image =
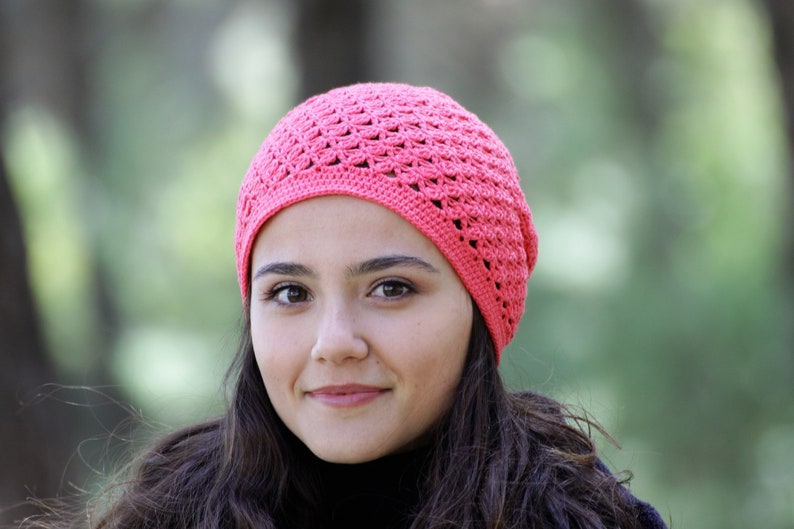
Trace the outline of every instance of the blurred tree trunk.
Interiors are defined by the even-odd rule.
[[[659,191],[668,179],[664,160],[659,159],[657,147],[666,108],[652,82],[651,72],[661,55],[659,38],[647,3],[642,0],[595,0],[584,9],[586,18],[600,34],[600,41],[604,47],[595,53],[604,59],[622,115],[617,118],[627,120],[626,128],[633,133],[626,147],[636,159],[633,176],[643,197],[643,220],[632,235],[633,276],[626,279],[630,285],[624,294],[625,303],[633,303],[632,292],[639,292],[644,304],[658,303],[660,295],[655,286],[665,284],[671,269],[669,265],[675,241],[680,231],[680,225],[672,218],[665,203],[669,198],[668,193]],[[637,429],[647,431],[652,420],[648,420]],[[631,372],[637,365],[627,362],[625,372]],[[623,378],[615,383],[628,393]],[[642,312],[631,311],[636,318],[643,319]]]
[[[92,104],[95,99],[91,81],[91,67],[95,58],[91,54],[96,47],[89,46],[94,26],[92,3],[85,0],[71,0],[67,2],[54,2],[50,0],[8,0],[0,15],[7,50],[3,64],[4,90],[8,97],[24,103],[44,108],[56,115],[67,127],[77,140],[86,170],[82,176],[87,179],[96,178],[92,170],[98,150],[98,134],[92,120]],[[89,258],[93,274],[93,290],[99,332],[95,340],[98,358],[112,344],[118,331],[118,316],[116,308],[108,293],[106,277],[95,251]],[[97,187],[93,182],[85,186],[91,190]],[[97,241],[92,240],[92,246],[97,247]]]
[[[663,168],[664,162],[658,159],[656,148],[663,114],[666,110],[664,101],[658,100],[659,92],[651,85],[653,78],[651,72],[660,54],[659,36],[654,27],[647,3],[640,0],[598,0],[590,6],[592,20],[597,20],[605,30],[610,46],[602,52],[610,64],[610,74],[614,77],[619,99],[637,133],[632,149],[638,153],[638,158],[646,164],[642,171],[648,200],[645,225],[654,232],[639,235],[636,257],[643,267],[655,273],[663,274],[668,267],[672,247],[680,230],[679,222],[670,216],[669,209],[664,205],[668,194],[658,190],[666,186],[666,178]],[[666,236],[659,237],[660,232]]]
[[[0,304],[0,425],[0,466],[3,476],[0,485],[0,523],[9,523],[31,513],[30,509],[22,505],[27,496],[48,497],[55,495],[65,471],[67,461],[75,446],[74,431],[61,411],[53,409],[53,401],[25,406],[44,385],[58,379],[47,352],[29,280],[26,249],[19,212],[14,199],[4,158],[0,152]],[[4,5],[0,11],[0,33],[1,43],[0,84],[2,96],[0,103],[0,131],[5,130],[10,103],[20,91],[20,86],[34,79],[37,65],[33,56],[23,56],[20,52],[24,45],[17,37],[30,38],[32,32],[27,25],[22,32],[19,26],[21,13],[32,5],[11,2]],[[43,96],[52,83],[30,82],[31,87],[37,86],[40,92],[33,91],[30,96]]]
[[[298,96],[301,101],[308,97],[328,90],[334,87],[371,80],[371,70],[368,59],[368,37],[367,28],[371,27],[369,20],[371,13],[373,0],[298,0],[293,6],[296,11],[296,24],[293,30],[293,42],[298,55],[300,84]]]
[[[55,496],[66,483],[82,484],[86,469],[68,462],[76,455],[78,443],[97,434],[98,429],[105,437],[123,416],[119,406],[99,406],[113,399],[111,391],[98,402],[95,394],[87,390],[74,397],[63,397],[67,387],[49,385],[64,383],[49,357],[29,281],[25,246],[19,211],[13,197],[6,165],[0,160],[0,330],[0,475],[0,525],[30,513],[29,508],[20,505],[27,497],[46,498]],[[89,114],[90,98],[88,69],[89,59],[86,54],[88,1],[83,0],[57,1],[35,0],[9,0],[0,5],[0,132],[4,131],[12,108],[21,103],[45,108],[59,117],[76,136],[84,154],[93,152]],[[94,264],[94,287],[99,334],[86,341],[97,345],[96,358],[104,358],[117,326],[116,311],[107,294],[102,269]],[[101,362],[96,366],[87,366],[86,378],[99,385],[109,385],[110,377]]]
[[[794,2],[783,0],[762,0],[762,4],[767,13],[772,34],[772,50],[780,78],[780,88],[785,115],[784,118],[787,134],[789,176],[788,197],[788,207],[786,227],[785,256],[782,270],[787,276],[785,280],[791,296],[794,296]],[[789,350],[794,351],[794,342]]]
[[[63,451],[67,435],[60,415],[51,415],[52,409],[39,406],[20,411],[21,391],[30,392],[45,382],[54,380],[54,371],[46,352],[28,279],[26,252],[20,220],[8,180],[5,164],[0,152],[0,425],[0,467],[3,477],[0,481],[0,509],[5,509],[19,504],[28,494],[27,487],[35,494],[53,495],[68,456]],[[25,509],[0,510],[0,523],[9,523]]]

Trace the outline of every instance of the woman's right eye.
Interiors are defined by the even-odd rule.
[[[311,300],[311,296],[305,288],[299,285],[291,284],[286,284],[284,285],[277,285],[271,290],[267,294],[265,298],[268,301],[273,300],[280,304],[287,305],[300,303]]]

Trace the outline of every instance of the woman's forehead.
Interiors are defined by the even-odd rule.
[[[446,260],[434,243],[404,218],[384,206],[368,200],[342,195],[328,195],[304,200],[284,208],[267,221],[261,229],[254,244],[254,260],[260,255],[273,255],[298,252],[308,255],[333,252],[354,255],[373,253],[379,255],[413,253],[430,255],[437,259]]]

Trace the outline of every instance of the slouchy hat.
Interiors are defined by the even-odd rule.
[[[451,264],[481,312],[495,346],[497,363],[505,345],[513,338],[525,306],[526,284],[537,257],[537,237],[512,157],[493,131],[474,115],[445,94],[431,88],[389,83],[368,83],[339,88],[311,98],[288,112],[274,127],[255,156],[243,180],[238,199],[235,244],[238,279],[245,304],[250,302],[250,255],[255,238],[265,222],[283,208],[300,201],[323,195],[347,195],[375,202],[399,214],[433,242]]]

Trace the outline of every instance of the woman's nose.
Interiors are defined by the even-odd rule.
[[[310,354],[314,360],[342,363],[347,360],[362,359],[368,355],[369,349],[368,344],[361,334],[360,323],[353,310],[346,304],[338,303],[322,308],[316,331],[315,343]]]

